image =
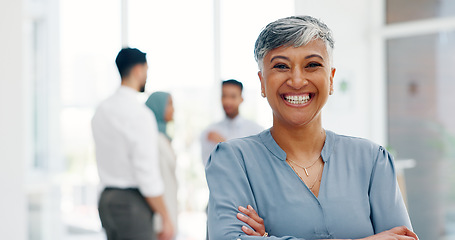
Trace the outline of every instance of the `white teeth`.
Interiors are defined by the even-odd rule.
[[[287,96],[286,95],[285,100],[292,104],[303,104],[309,101],[310,97],[309,95],[304,96],[300,95],[301,96]]]

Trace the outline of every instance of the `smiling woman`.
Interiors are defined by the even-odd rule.
[[[330,92],[333,88],[333,78],[335,73],[335,69],[331,67],[327,51],[325,46],[321,39],[309,42],[305,47],[296,48],[283,46],[272,50],[263,58],[263,69],[258,74],[261,81],[261,87],[265,94],[274,113],[274,119],[277,121],[282,121],[297,125],[307,124],[311,121],[315,124],[320,124],[320,120],[321,116],[320,112],[327,101]],[[319,121],[313,121],[316,117]]]
[[[322,128],[321,111],[333,91],[333,79],[336,71],[332,66],[332,51],[334,43],[331,32],[325,24],[310,16],[283,18],[269,24],[260,34],[255,44],[255,55],[260,70],[258,74],[261,82],[262,95],[267,98],[273,113],[273,127],[257,135],[219,144],[212,153],[206,168],[207,181],[210,191],[208,214],[209,239],[258,239],[267,235],[272,239],[416,239],[396,180],[393,158],[383,147],[364,139],[340,135]]]

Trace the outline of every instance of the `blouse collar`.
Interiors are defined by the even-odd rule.
[[[269,151],[279,159],[283,161],[287,160],[286,159],[286,154],[279,146],[273,138],[270,131],[270,127],[269,129],[265,130],[259,134],[259,136],[263,143]],[[326,137],[324,145],[321,154],[323,161],[326,162],[328,161],[332,151],[335,141],[335,135],[336,134],[331,131],[327,130],[325,130],[326,134]]]

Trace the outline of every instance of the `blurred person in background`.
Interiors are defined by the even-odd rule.
[[[340,135],[323,128],[321,111],[332,93],[335,71],[332,60],[334,42],[331,31],[324,23],[310,16],[300,16],[280,19],[269,24],[262,30],[255,44],[255,58],[259,67],[258,75],[261,85],[261,95],[266,98],[273,112],[273,126],[257,135],[220,143],[212,153],[206,167],[206,175],[210,193],[208,212],[208,229],[210,239],[262,239],[266,237],[277,240],[318,239],[411,240],[418,239],[412,227],[397,181],[393,158],[384,147],[365,139]]]
[[[159,162],[161,175],[164,183],[164,191],[163,198],[167,208],[170,217],[175,228],[174,227],[175,232],[178,232],[177,226],[178,210],[177,193],[178,185],[176,175],[176,156],[171,144],[171,138],[166,131],[168,122],[172,121],[173,119],[174,110],[172,98],[170,94],[165,92],[155,92],[151,94],[146,102],[146,106],[152,110],[155,116],[159,131],[158,142]],[[155,215],[155,230],[159,233],[162,229],[161,221],[159,215]]]
[[[222,82],[222,95],[221,100],[223,109],[225,113],[225,118],[221,121],[213,124],[206,128],[201,135],[201,149],[204,166],[206,165],[210,153],[219,142],[223,142],[231,139],[244,137],[262,132],[263,128],[257,124],[251,121],[246,119],[239,115],[239,107],[243,100],[242,94],[243,88],[243,84],[237,80],[231,79]]]
[[[114,94],[99,104],[92,120],[92,130],[95,142],[97,166],[101,184],[104,188],[100,196],[98,209],[102,225],[106,232],[108,240],[171,240],[174,235],[174,228],[163,199],[164,187],[159,168],[158,149],[158,135],[157,124],[153,113],[143,103],[139,103],[136,98],[138,92],[143,92],[145,88],[148,67],[146,59],[146,54],[135,48],[123,48],[116,57],[116,64],[121,77],[121,85]],[[154,230],[153,217],[154,213],[160,214],[162,221],[162,231],[157,235]]]

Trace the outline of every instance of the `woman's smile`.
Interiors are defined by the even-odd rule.
[[[311,101],[314,95],[314,93],[302,93],[298,94],[292,93],[287,93],[285,94],[281,94],[281,97],[287,105],[294,107],[303,107],[308,105]]]

